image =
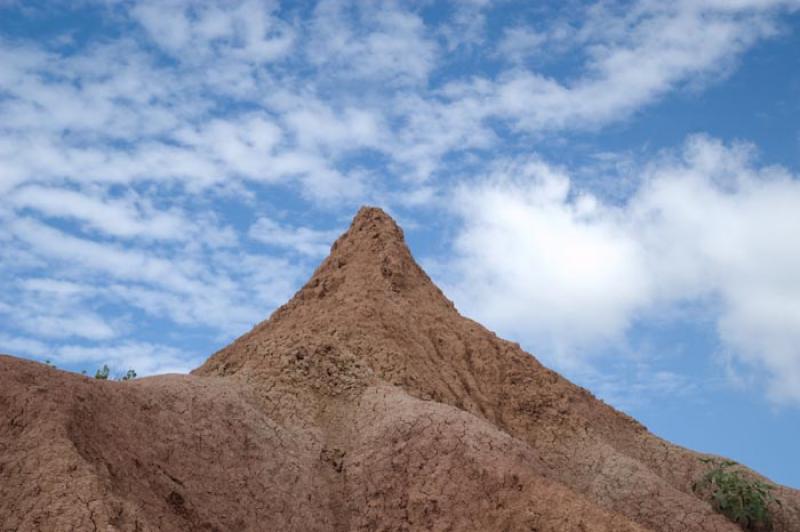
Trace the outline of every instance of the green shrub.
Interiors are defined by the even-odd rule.
[[[102,368],[97,370],[95,376],[96,379],[105,380],[109,379],[108,378],[110,373],[110,368],[105,363]]]
[[[770,492],[775,487],[753,478],[749,478],[739,470],[730,468],[737,464],[731,460],[718,461],[714,459],[702,459],[700,460],[712,466],[699,481],[694,483],[693,490],[697,493],[710,497],[713,508],[746,530],[772,531],[772,522],[769,510],[770,503],[781,504]]]
[[[130,369],[124,374],[116,374],[113,380],[123,381],[127,381],[135,379],[138,375],[134,369]],[[95,377],[97,379],[104,380],[108,380],[111,373],[110,369],[108,365],[104,364],[102,368],[97,370]]]

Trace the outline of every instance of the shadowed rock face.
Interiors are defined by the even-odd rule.
[[[658,530],[740,530],[692,493],[692,485],[708,468],[697,454],[660,440],[631,418],[618,412],[540,364],[532,356],[461,315],[413,260],[399,227],[380,209],[363,208],[309,281],[284,307],[187,376],[168,375],[125,382],[96,381],[9,357],[0,357],[0,530]],[[784,504],[773,509],[775,530],[800,530],[800,494],[781,487],[775,492]]]

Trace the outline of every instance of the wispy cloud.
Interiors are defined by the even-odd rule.
[[[127,238],[139,236],[157,239],[181,239],[189,236],[190,230],[185,217],[180,214],[155,210],[148,198],[141,199],[134,197],[119,199],[109,199],[62,188],[34,186],[18,188],[8,199],[11,205],[18,209],[32,209],[47,217],[72,219],[84,223],[94,231]]]
[[[322,258],[328,254],[331,245],[340,231],[324,231],[306,227],[296,227],[280,223],[266,217],[260,217],[251,227],[249,231],[250,238],[269,245],[291,249],[298,253],[318,258]]]

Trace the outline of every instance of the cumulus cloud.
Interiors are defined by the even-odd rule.
[[[506,164],[484,182],[459,188],[453,203],[464,218],[465,226],[456,239],[456,251],[462,256],[458,268],[465,276],[462,286],[481,309],[479,315],[519,333],[533,327],[537,334],[550,334],[554,340],[581,344],[618,335],[626,328],[631,312],[643,303],[652,287],[644,271],[644,252],[623,228],[624,213],[601,203],[590,195],[571,198],[570,181],[567,175],[539,161]]]
[[[460,277],[453,287],[455,298],[466,312],[520,338],[526,339],[562,364],[578,363],[588,346],[597,351],[605,342],[618,341],[637,319],[687,303],[705,304],[716,317],[718,333],[730,355],[738,362],[767,373],[769,395],[777,401],[798,401],[800,386],[800,283],[795,272],[800,271],[800,253],[794,244],[796,227],[800,227],[800,180],[778,167],[758,167],[750,146],[725,144],[699,135],[689,139],[679,156],[667,156],[643,168],[640,188],[619,206],[580,189],[567,174],[539,161],[511,162],[484,179],[459,188],[453,202],[465,225],[455,240],[456,258],[451,265]]]

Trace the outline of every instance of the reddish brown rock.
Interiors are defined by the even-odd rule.
[[[692,492],[692,485],[708,468],[699,455],[654,437],[644,427],[538,363],[535,358],[460,314],[412,259],[399,227],[379,209],[363,208],[306,285],[284,307],[187,376],[168,375],[125,382],[96,381],[11,357],[0,357],[0,530],[604,530],[722,531],[739,529]],[[785,487],[775,491],[782,504],[772,506],[775,530],[800,530],[800,493]]]

